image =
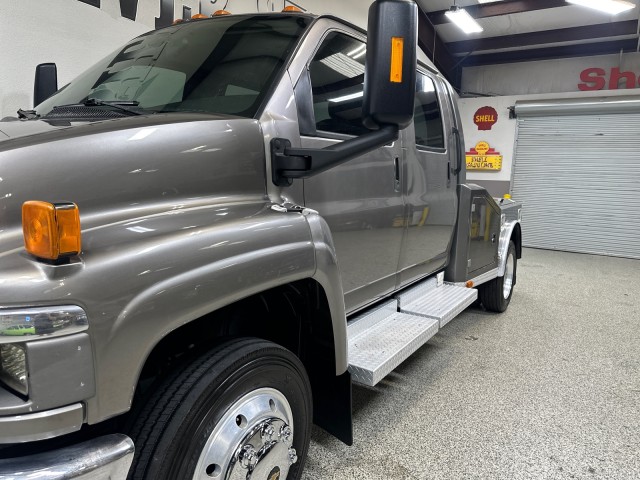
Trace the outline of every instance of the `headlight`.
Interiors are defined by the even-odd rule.
[[[82,308],[73,305],[63,306],[0,309],[0,344],[13,343],[20,341],[31,340],[74,334],[88,329],[87,315]],[[19,336],[23,340],[18,340]]]
[[[27,370],[25,351],[23,347],[17,344],[0,344],[0,381],[4,382],[9,387],[24,395],[28,395]]]

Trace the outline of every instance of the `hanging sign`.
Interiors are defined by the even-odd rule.
[[[474,116],[474,122],[478,127],[479,130],[491,130],[492,126],[497,122],[498,118],[498,114],[496,110],[492,107],[488,106],[484,106],[477,110]]]
[[[503,156],[488,144],[487,142],[481,141],[476,144],[470,151],[466,152],[466,164],[467,170],[482,170],[497,171],[501,170]]]

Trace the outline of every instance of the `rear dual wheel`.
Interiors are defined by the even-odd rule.
[[[510,241],[507,253],[505,272],[503,276],[494,279],[478,287],[479,299],[487,310],[497,312],[505,312],[511,300],[516,279],[517,264],[516,249],[514,242]]]
[[[294,354],[273,343],[256,339],[238,339],[226,343],[199,357],[161,383],[136,416],[130,432],[136,446],[136,452],[129,476],[130,480],[247,480],[295,480],[300,478],[308,447],[312,414],[310,385],[303,366]]]

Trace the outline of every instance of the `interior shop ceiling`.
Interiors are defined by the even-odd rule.
[[[634,9],[617,15],[612,15],[569,3],[564,0],[506,0],[480,4],[478,0],[456,0],[455,5],[463,8],[477,20],[484,30],[480,33],[466,34],[448,20],[444,13],[454,4],[453,0],[417,0],[421,8],[419,34],[421,46],[453,83],[460,73],[461,67],[560,58],[586,56],[638,51],[639,43],[638,21],[640,13],[637,0],[628,0],[636,5]]]

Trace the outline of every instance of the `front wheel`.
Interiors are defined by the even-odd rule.
[[[497,312],[505,312],[511,300],[516,279],[517,262],[515,242],[510,241],[507,253],[506,266],[504,276],[498,277],[484,284],[479,287],[479,299],[487,310]]]
[[[198,358],[165,380],[141,409],[130,431],[137,450],[129,476],[130,480],[174,480],[178,479],[211,480],[236,480],[249,478],[283,480],[296,480],[300,478],[309,443],[312,412],[310,384],[303,366],[294,354],[273,343],[256,339],[238,339],[226,343]]]

